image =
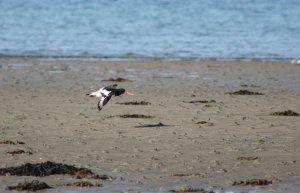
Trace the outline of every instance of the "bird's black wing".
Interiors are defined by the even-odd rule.
[[[113,93],[111,93],[104,99],[103,104],[103,106],[107,104],[113,95]]]
[[[116,84],[112,84],[114,85],[110,85],[103,88],[108,91],[112,91],[116,89],[118,85]]]
[[[100,101],[98,103],[98,110],[101,111],[101,110],[109,101],[113,95],[112,91],[108,96],[104,97],[102,97]]]

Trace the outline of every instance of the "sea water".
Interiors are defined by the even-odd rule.
[[[300,0],[294,0],[0,0],[0,55],[22,55],[70,57],[68,56],[87,57],[129,58],[140,57],[181,58],[247,59],[288,59],[300,57]]]

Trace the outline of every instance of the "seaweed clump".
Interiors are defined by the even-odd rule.
[[[213,126],[214,124],[215,123],[204,121],[200,121],[195,124],[202,124],[200,125],[207,124],[209,126]]]
[[[0,144],[7,144],[16,145],[16,143],[10,140],[2,140],[1,142],[0,140]]]
[[[34,181],[28,182],[19,183],[15,186],[8,186],[7,190],[8,189],[9,190],[26,191],[35,191],[39,190],[53,188],[51,187],[47,184],[45,182],[41,182],[37,180],[32,180]]]
[[[273,112],[269,114],[272,116],[300,116],[300,114],[291,110],[286,110],[288,111],[277,112]]]
[[[177,173],[172,175],[178,177],[182,177],[197,176],[202,176],[202,177],[206,175],[206,173]]]
[[[258,157],[248,156],[241,156],[236,158],[239,160],[244,160],[249,161],[256,160],[260,159]]]
[[[168,126],[170,125],[166,125],[160,122],[157,124],[148,124],[136,126],[134,127],[139,128],[148,128],[159,127],[163,127]]]
[[[119,102],[115,104],[129,105],[150,105],[151,103],[150,102],[142,101],[138,102],[137,101],[133,102],[126,102],[121,103]]]
[[[239,86],[244,87],[260,87],[260,86],[252,84],[251,85],[243,84]]]
[[[179,193],[193,192],[204,193],[215,193],[212,191],[208,191],[201,188],[194,188],[187,186],[188,187],[183,187],[177,190],[171,190],[168,192]]]
[[[211,101],[205,100],[195,100],[193,101],[182,101],[185,103],[216,103],[216,101],[214,100],[209,100]]]
[[[127,79],[119,77],[117,78],[113,79],[115,78],[111,78],[103,80],[103,81],[116,82],[134,82],[131,80]]]
[[[240,90],[238,91],[232,92],[228,92],[225,94],[236,95],[264,95],[262,93],[249,91],[247,90]]]
[[[92,178],[94,179],[103,180],[107,180],[111,181],[115,179],[116,178],[111,177],[113,176],[103,175],[93,175]]]
[[[6,174],[18,176],[36,176],[40,177],[52,175],[69,175],[77,177],[75,178],[80,178],[89,177],[95,179],[101,179],[102,176],[98,175],[95,175],[91,170],[84,168],[78,168],[74,166],[70,165],[69,165],[47,161],[48,162],[32,164],[31,163],[27,163],[17,167],[0,168],[0,175],[6,175]]]
[[[32,152],[28,151],[27,152],[21,149],[18,149],[13,151],[9,151],[6,153],[13,155],[20,154],[29,153],[27,154],[32,154]]]
[[[78,182],[71,182],[63,184],[63,186],[69,186],[84,187],[92,187],[96,186],[98,187],[102,186],[101,184],[97,184],[95,185],[89,182],[85,181],[80,181]]]
[[[197,124],[207,124],[209,122],[205,121],[201,121],[199,122],[195,123]]]
[[[123,114],[125,115],[120,115],[121,118],[153,118],[153,116],[138,114]]]
[[[0,144],[8,144],[12,145],[21,144],[26,144],[24,142],[20,141],[15,142],[10,140],[2,140],[1,142],[0,140]]]
[[[232,185],[235,186],[250,186],[248,185],[253,186],[263,186],[267,185],[272,184],[272,181],[267,180],[263,179],[249,179],[251,180],[239,181],[234,181]]]

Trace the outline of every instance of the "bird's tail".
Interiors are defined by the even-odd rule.
[[[91,94],[86,94],[86,96],[93,97],[97,97],[95,95]]]

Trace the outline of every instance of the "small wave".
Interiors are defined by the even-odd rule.
[[[0,54],[0,59],[3,58],[9,59],[12,58],[17,59],[27,59],[50,60],[90,60],[113,61],[117,61],[140,60],[147,60],[145,59],[153,60],[176,61],[290,61],[294,59],[294,58],[269,57],[258,57],[260,58],[244,57],[218,57],[220,58],[212,57],[181,57],[175,56],[168,54],[153,56],[152,54],[151,56],[132,53],[128,53],[120,55],[92,55],[88,54],[82,55],[53,55],[35,54],[37,55],[29,54]]]

